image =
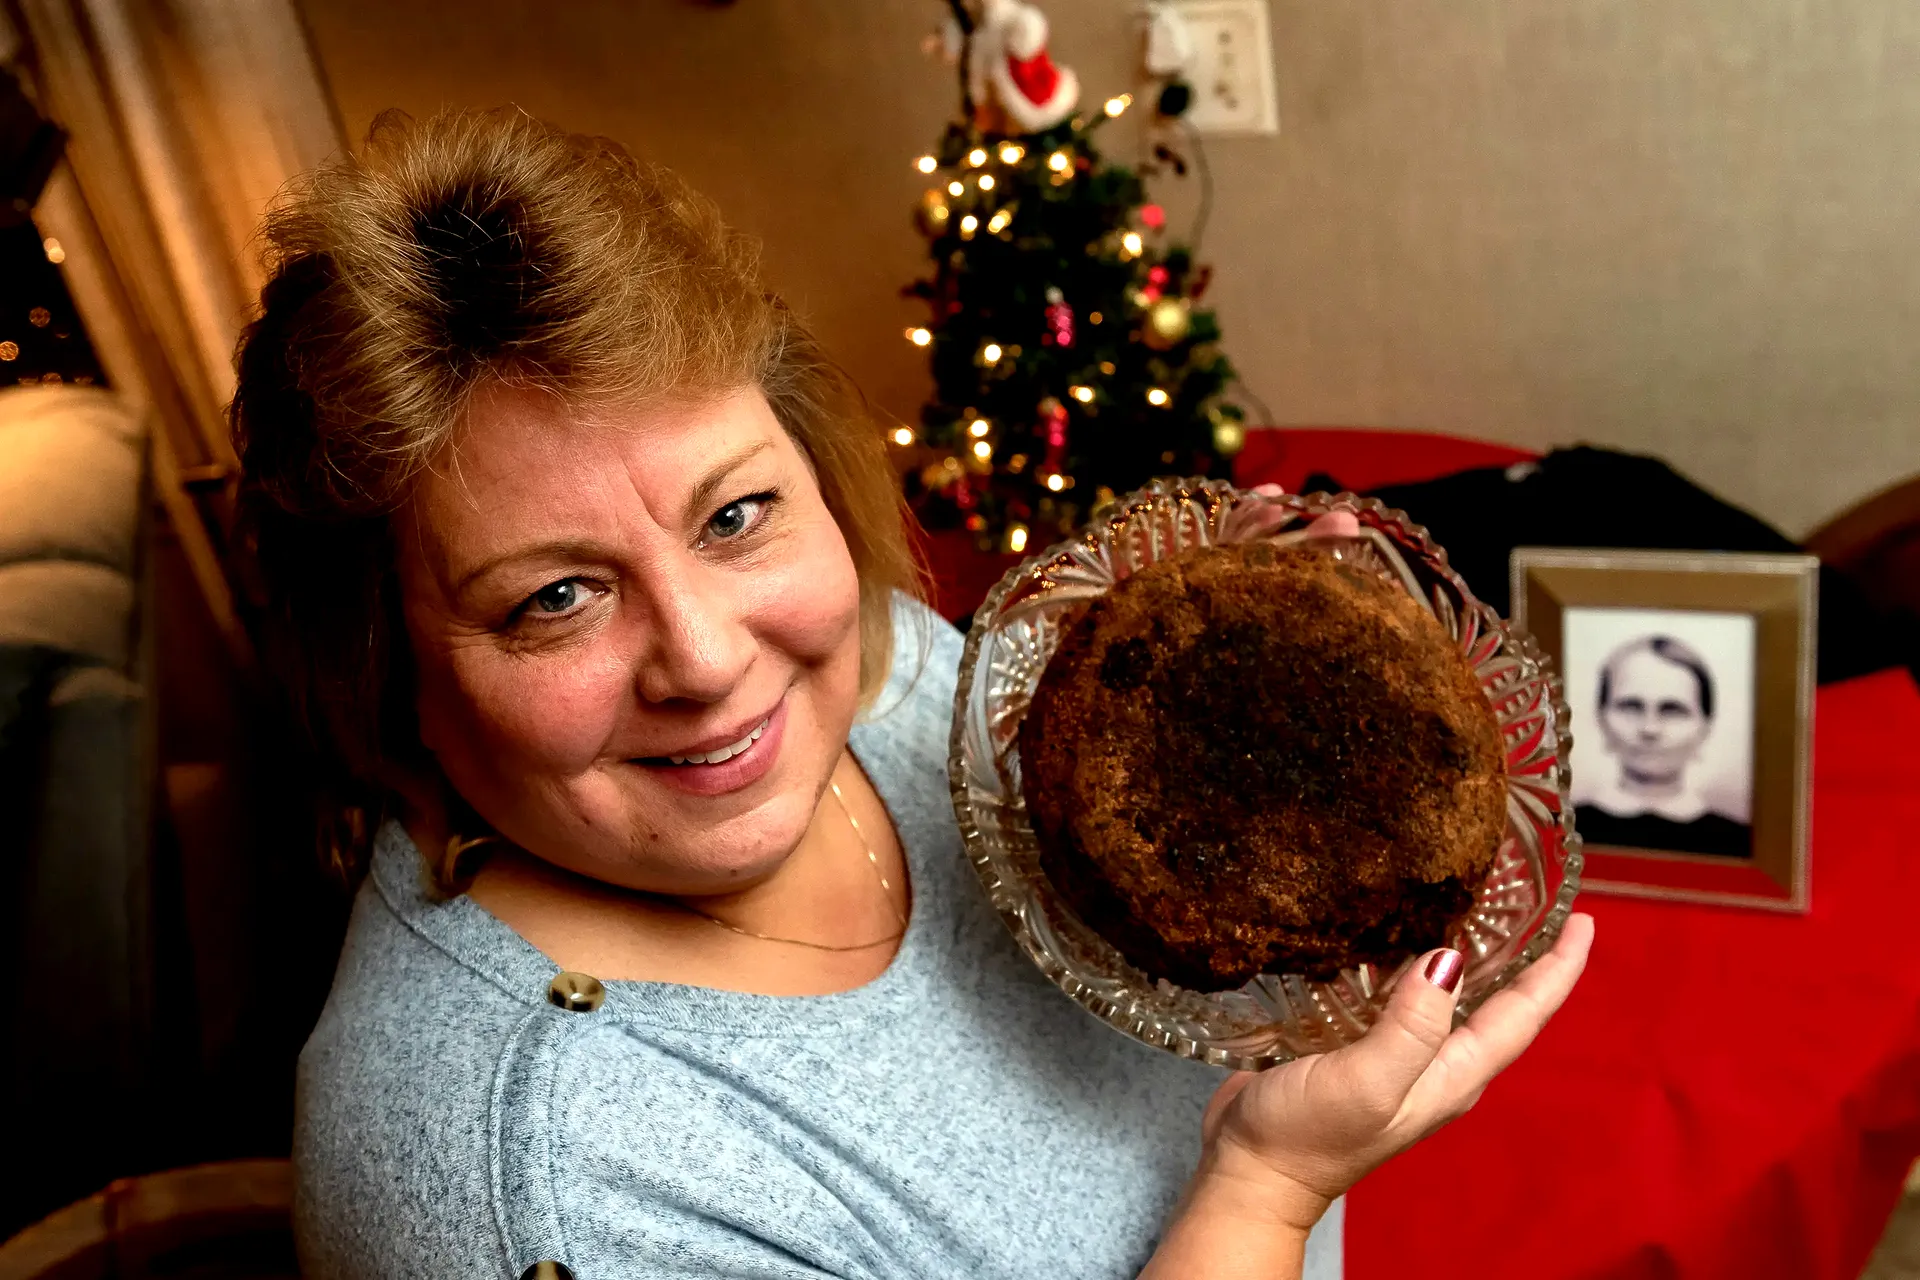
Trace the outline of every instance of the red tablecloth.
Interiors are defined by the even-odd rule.
[[[1292,492],[1301,492],[1309,475],[1325,472],[1353,491],[1424,481],[1465,469],[1503,466],[1535,458],[1536,454],[1503,444],[1424,432],[1342,428],[1291,427],[1249,429],[1243,449],[1234,459],[1234,482],[1243,486],[1276,482]]]
[[[1855,1280],[1879,1236],[1920,1143],[1920,693],[1905,672],[1891,672],[1821,690],[1817,706],[1810,915],[1796,916],[1587,895],[1578,904],[1598,918],[1596,950],[1581,988],[1525,1058],[1494,1084],[1474,1113],[1370,1177],[1351,1196],[1347,1225],[1349,1280],[1468,1277],[1490,1280]],[[1273,428],[1251,432],[1234,470],[1240,485],[1275,482],[1296,490],[1317,470],[1359,490],[1529,458],[1509,446],[1415,432]]]
[[[1823,689],[1818,696],[1813,796],[1812,913],[1795,916],[1587,895],[1578,904],[1598,919],[1596,950],[1579,990],[1530,1052],[1491,1088],[1471,1115],[1371,1176],[1351,1196],[1346,1232],[1350,1280],[1469,1276],[1477,1280],[1670,1280],[1855,1280],[1883,1228],[1920,1141],[1920,694],[1906,672],[1888,672]]]

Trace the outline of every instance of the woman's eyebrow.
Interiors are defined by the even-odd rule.
[[[572,561],[597,558],[605,553],[604,546],[590,540],[560,539],[514,547],[490,556],[474,567],[461,574],[454,584],[453,594],[457,596],[478,580],[507,563],[530,560]],[[721,459],[692,489],[684,505],[684,522],[691,523],[705,512],[715,493],[733,471],[772,445],[762,438]]]
[[[706,513],[706,508],[730,473],[755,456],[771,447],[771,442],[763,438],[720,460],[692,489],[685,503],[683,521],[690,524]]]
[[[457,597],[475,582],[504,565],[513,562],[535,560],[570,562],[593,560],[605,557],[605,549],[602,544],[589,540],[570,540],[563,539],[514,547],[486,558],[479,564],[461,575],[454,584],[452,594]]]

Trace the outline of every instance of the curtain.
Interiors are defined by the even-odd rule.
[[[223,418],[233,388],[232,351],[263,281],[252,238],[270,199],[288,179],[342,148],[341,127],[292,0],[14,0],[17,29],[0,32],[0,51],[37,93],[41,110],[69,133],[67,157],[34,211],[42,234],[59,242],[68,284],[113,388],[154,420],[154,481],[209,609],[240,663],[251,662],[221,558],[235,464]]]

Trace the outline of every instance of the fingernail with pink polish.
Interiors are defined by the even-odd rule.
[[[1464,957],[1459,951],[1449,948],[1435,952],[1425,968],[1425,976],[1429,983],[1451,994],[1458,986],[1464,970]]]

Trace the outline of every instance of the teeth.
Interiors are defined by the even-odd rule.
[[[668,756],[669,762],[676,765],[693,764],[717,764],[744,752],[763,735],[771,720],[763,720],[750,734],[737,742],[710,752],[684,756]]]

